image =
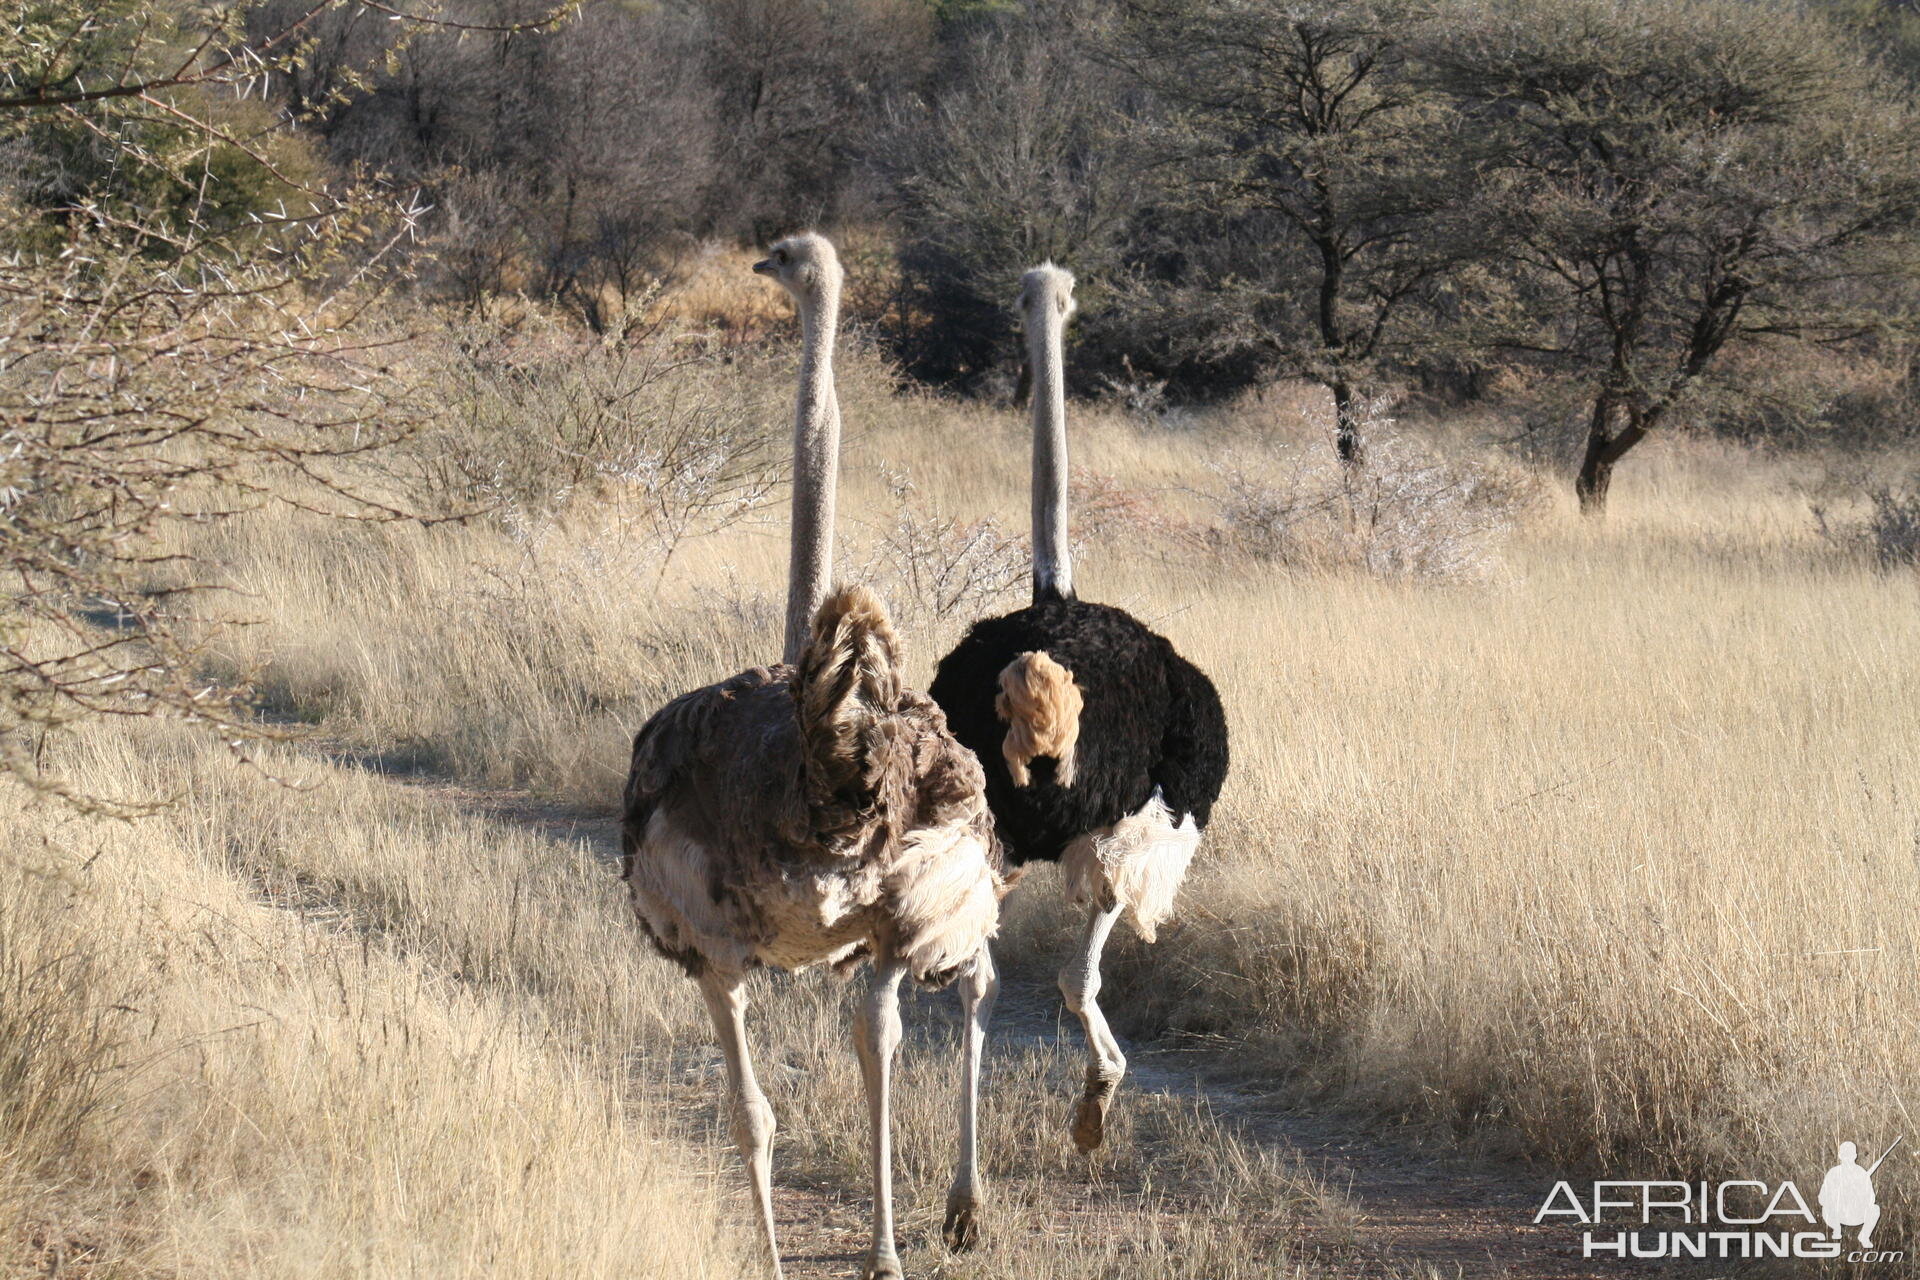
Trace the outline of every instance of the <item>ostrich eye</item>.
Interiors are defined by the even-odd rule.
[[[785,250],[777,250],[773,255],[776,262],[781,265],[785,265],[788,260],[788,256]]]

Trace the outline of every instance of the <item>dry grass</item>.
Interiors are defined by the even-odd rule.
[[[1813,1173],[1841,1137],[1881,1144],[1912,1127],[1904,1099],[1920,1075],[1912,973],[1920,908],[1912,872],[1920,841],[1911,727],[1920,713],[1920,579],[1832,553],[1780,477],[1736,453],[1674,445],[1634,459],[1610,521],[1593,527],[1564,512],[1539,521],[1511,551],[1509,583],[1444,591],[1341,576],[1278,579],[1236,574],[1191,601],[1177,632],[1228,691],[1237,774],[1205,868],[1189,888],[1193,922],[1118,979],[1135,1026],[1254,1033],[1331,1095],[1517,1140],[1566,1162],[1595,1153],[1623,1175]]]
[[[64,764],[86,781],[144,790],[181,786],[192,799],[159,817],[124,825],[10,808],[5,970],[0,970],[7,1182],[0,1184],[0,1262],[11,1275],[81,1267],[114,1276],[733,1276],[753,1273],[743,1198],[717,1108],[722,1069],[690,986],[638,939],[604,854],[471,793],[419,787],[286,748],[266,759],[288,786],[236,771],[220,749],[173,734],[95,735]],[[1181,1099],[1143,1100],[1096,1163],[1070,1159],[1054,1119],[1078,1067],[1070,1052],[1035,1045],[1000,1058],[986,1144],[998,1215],[988,1249],[945,1270],[953,1276],[1274,1276],[1283,1233],[1338,1214],[1337,1199]],[[757,990],[758,1056],[782,1125],[781,1177],[819,1213],[864,1219],[864,1106],[847,1032],[858,989],[816,973]],[[896,1125],[903,1242],[921,1259],[939,1258],[938,1215],[953,1157],[956,1038],[950,996],[913,1001]]]
[[[61,1151],[46,1150],[3,1201],[11,1262],[30,1271],[84,1265],[100,1275],[367,1276],[403,1274],[573,1276],[633,1268],[675,1278],[732,1276],[737,1266],[696,1163],[663,1145],[655,1111],[624,1088],[623,1043],[685,1016],[677,988],[637,955],[610,886],[589,862],[405,795],[377,780],[283,757],[300,790],[236,773],[221,750],[170,734],[94,734],[64,766],[93,785],[183,790],[188,800],[159,818],[119,825],[8,805],[9,941],[87,968],[91,980],[66,986],[67,1007],[44,1010],[32,1070],[72,1073],[91,1087],[83,1108],[55,1091]],[[15,1015],[19,984],[8,983],[0,1000]],[[562,897],[573,911],[535,908]]]
[[[1214,674],[1233,720],[1235,772],[1176,925],[1153,950],[1118,944],[1106,1003],[1124,1032],[1219,1034],[1317,1095],[1575,1162],[1594,1154],[1629,1176],[1814,1176],[1840,1137],[1876,1146],[1913,1127],[1904,1100],[1920,1081],[1917,1014],[1920,581],[1819,537],[1798,474],[1727,447],[1659,441],[1623,465],[1607,523],[1584,523],[1559,498],[1527,508],[1474,581],[1410,582],[1335,556],[1276,564],[1205,533],[1224,493],[1204,461],[1233,452],[1244,471],[1318,446],[1312,408],[1279,396],[1168,425],[1103,413],[1076,425],[1076,460],[1109,494],[1080,564],[1085,594],[1136,609]],[[99,735],[66,767],[137,790],[187,790],[187,804],[124,827],[11,811],[0,954],[0,1035],[40,1016],[51,959],[74,998],[48,1048],[0,1057],[11,1100],[0,1108],[7,1241],[94,1251],[124,1275],[606,1274],[736,1275],[717,1215],[741,1208],[710,1106],[717,1068],[685,982],[640,949],[606,872],[579,846],[463,811],[458,798],[284,751],[277,766],[321,784],[287,791],[174,738]],[[618,791],[630,732],[663,697],[771,655],[785,538],[775,509],[660,555],[607,484],[529,523],[347,528],[265,513],[199,535],[194,551],[223,567],[263,625],[222,637],[227,663],[260,671],[271,707],[383,762],[605,808]],[[1172,1102],[1123,1106],[1100,1164],[1068,1160],[1058,1129],[1073,1045],[995,1067],[986,1146],[1006,1229],[980,1258],[941,1264],[943,1275],[1257,1276],[1295,1266],[1243,1245],[1339,1217],[1338,1201]],[[884,369],[849,361],[843,562],[876,564],[900,512],[887,487],[910,475],[923,517],[1025,526],[1025,425],[1013,412],[890,396]],[[865,1175],[843,987],[811,978],[764,989],[765,1058],[790,1186],[858,1202]],[[901,1122],[903,1245],[929,1259],[952,1137],[945,1029],[908,1057]],[[1043,876],[1012,901],[1002,955],[1015,974],[1044,973],[1060,924]],[[967,613],[903,609],[922,680]],[[1896,1160],[1881,1176],[1896,1201],[1920,1193],[1920,1178]],[[785,370],[748,363],[709,376],[779,379]]]
[[[675,286],[661,297],[657,310],[663,318],[691,329],[710,331],[728,345],[746,344],[764,336],[792,331],[796,322],[787,296],[750,272],[752,263],[765,255],[766,245],[747,248],[713,242],[689,246],[670,271]],[[843,227],[832,232],[848,277],[843,303],[851,319],[870,322],[887,310],[900,281],[894,244],[882,230],[872,227]]]

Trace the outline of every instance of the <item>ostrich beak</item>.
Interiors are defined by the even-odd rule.
[[[752,271],[757,274],[770,275],[775,274],[775,265],[770,258],[761,260],[753,264]]]

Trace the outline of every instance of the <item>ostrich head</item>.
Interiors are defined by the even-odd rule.
[[[753,271],[776,280],[800,301],[816,294],[838,290],[842,277],[842,271],[834,248],[825,237],[809,232],[779,240],[772,246],[768,257],[754,264]]]
[[[1031,331],[1038,331],[1038,322],[1047,314],[1046,308],[1053,307],[1063,322],[1073,314],[1075,307],[1073,292],[1075,282],[1073,274],[1048,262],[1023,274],[1019,310]]]

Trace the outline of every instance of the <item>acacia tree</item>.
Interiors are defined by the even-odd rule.
[[[1197,270],[1202,291],[1232,301],[1209,336],[1216,348],[1257,350],[1272,372],[1312,379],[1327,387],[1335,404],[1336,451],[1349,465],[1362,460],[1361,419],[1386,349],[1413,336],[1403,324],[1418,298],[1468,255],[1471,244],[1451,228],[1466,176],[1445,104],[1410,74],[1408,37],[1419,23],[1414,10],[1403,4],[1278,0],[1129,0],[1115,56],[1177,111],[1169,143],[1182,181],[1172,185],[1202,217],[1190,223],[1181,259]]]
[[[1498,168],[1482,227],[1499,248],[1509,288],[1501,342],[1580,375],[1589,388],[1584,447],[1575,487],[1584,511],[1603,511],[1614,466],[1651,432],[1683,418],[1713,390],[1726,352],[1740,345],[1774,342],[1841,343],[1869,335],[1891,322],[1873,290],[1913,270],[1913,234],[1920,205],[1920,135],[1909,107],[1835,28],[1785,7],[1713,0],[1510,0],[1461,16],[1427,52],[1447,88],[1469,113]]]

